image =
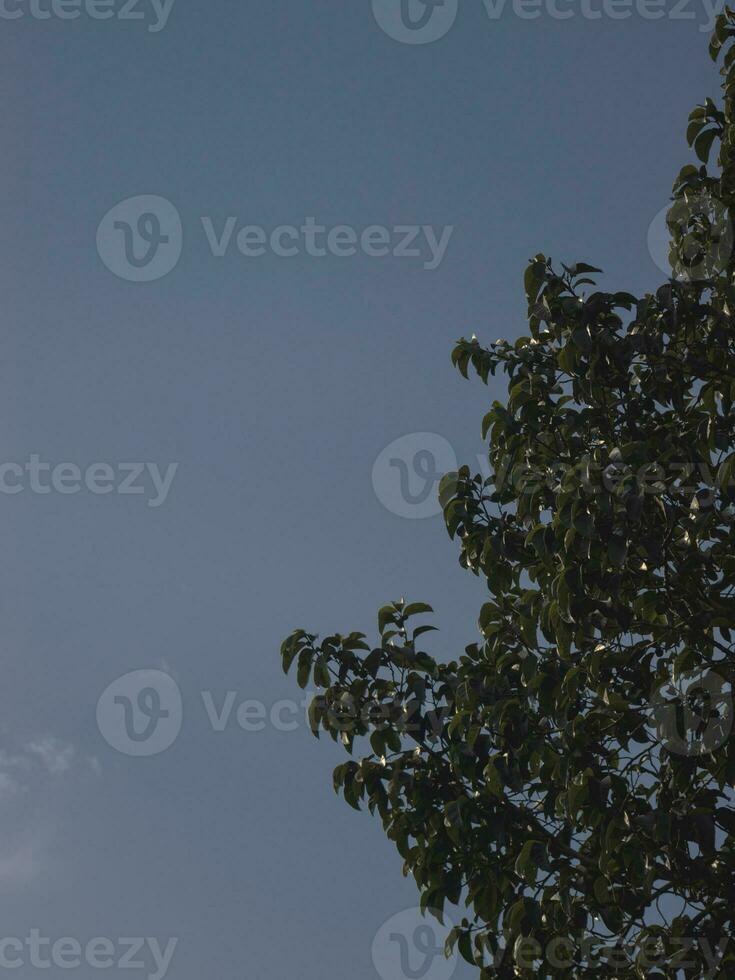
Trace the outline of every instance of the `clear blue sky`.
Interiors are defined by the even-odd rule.
[[[212,730],[199,692],[272,704],[297,692],[280,670],[279,642],[293,627],[374,631],[377,606],[401,595],[433,603],[442,630],[434,648],[452,658],[474,637],[481,590],[461,569],[439,518],[410,520],[387,511],[372,487],[372,464],[387,444],[408,433],[427,432],[446,438],[461,461],[481,453],[480,420],[493,392],[462,381],[449,364],[452,341],[462,334],[511,338],[524,332],[523,268],[537,251],[604,267],[608,286],[642,293],[662,279],[646,249],[646,232],[688,155],[684,138],[686,115],[720,81],[706,54],[706,8],[691,0],[688,19],[590,18],[519,17],[510,7],[492,20],[480,0],[460,0],[458,20],[444,38],[427,45],[400,44],[377,26],[369,0],[177,0],[162,31],[145,21],[40,19],[8,0],[24,17],[0,20],[4,133],[1,189],[4,328],[0,348],[1,462],[25,464],[33,454],[50,463],[179,463],[167,500],[151,508],[145,495],[22,492],[0,495],[4,560],[1,567],[0,933],[24,938],[33,927],[52,937],[180,937],[170,978],[374,979],[370,947],[381,923],[417,898],[378,822],[351,810],[331,793],[331,769],[340,755],[305,732]],[[269,229],[314,218],[326,226],[454,226],[446,256],[433,271],[416,258],[353,256],[212,255],[200,220],[208,216],[219,231],[228,216]],[[113,751],[94,720],[98,696],[116,677],[137,668],[165,668],[180,686],[185,717],[181,735],[167,751],[142,760]],[[97,227],[114,204],[137,195],[163,196],[177,208],[184,229],[182,258],[167,277],[143,284],[114,276],[96,252]]]

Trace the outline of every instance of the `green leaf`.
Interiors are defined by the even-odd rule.
[[[503,782],[495,764],[492,760],[486,767],[483,772],[486,783],[488,789],[494,797],[502,798],[504,794]]]
[[[313,652],[307,649],[302,651],[299,655],[297,673],[297,684],[304,690],[309,682],[313,657]]]
[[[537,851],[542,846],[539,841],[529,840],[524,845],[515,863],[515,870],[517,874],[527,882],[531,884],[535,882],[538,868]]]
[[[378,648],[370,653],[365,659],[364,662],[365,670],[374,678],[376,677],[384,655],[382,649]]]
[[[611,536],[608,546],[608,555],[612,564],[617,567],[623,566],[627,557],[628,548],[626,540],[619,536]]]
[[[379,610],[378,617],[378,627],[380,632],[384,633],[387,625],[396,623],[397,619],[397,611],[393,605],[386,605]]]
[[[406,619],[412,616],[427,613],[433,613],[434,611],[430,605],[420,602],[416,602],[408,605],[404,608],[403,614]]]
[[[694,142],[694,149],[699,159],[706,163],[708,160],[713,141],[717,135],[717,130],[713,129],[708,129],[701,133]]]
[[[464,960],[471,965],[475,967],[476,963],[473,954],[471,940],[471,935],[468,931],[461,933],[458,943],[458,949]]]
[[[733,452],[719,465],[717,476],[717,486],[722,489],[731,487],[735,481],[735,452]]]
[[[314,681],[319,687],[328,688],[331,683],[327,658],[322,653],[316,660],[314,667]]]
[[[602,877],[595,878],[594,887],[594,895],[599,904],[603,906],[608,906],[611,901],[609,889],[606,879]]]

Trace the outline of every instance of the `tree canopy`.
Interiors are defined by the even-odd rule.
[[[727,9],[718,19],[709,53],[722,62],[723,98],[719,106],[709,99],[691,113],[687,137],[699,160],[684,167],[675,182],[670,214],[672,277],[650,295],[598,291],[590,264],[557,265],[538,254],[525,272],[528,335],[484,347],[476,338],[459,340],[451,358],[463,376],[507,375],[508,397],[492,404],[482,423],[493,475],[486,479],[465,467],[444,477],[439,489],[447,530],[458,542],[462,567],[487,582],[488,597],[479,614],[479,638],[454,660],[441,662],[423,650],[429,605],[399,601],[379,610],[377,643],[356,632],[323,637],[299,629],[282,644],[284,670],[295,664],[299,686],[320,688],[309,711],[312,730],[341,741],[352,757],[334,771],[334,786],[351,806],[377,812],[421,893],[421,906],[439,916],[446,904],[462,906],[448,943],[488,977],[710,977],[735,975],[735,807],[735,741],[732,736],[733,639],[735,627],[735,265],[731,219],[735,192],[735,14]]]

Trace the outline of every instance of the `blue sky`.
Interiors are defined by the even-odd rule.
[[[0,494],[4,547],[0,624],[5,670],[0,696],[0,904],[3,936],[96,937],[178,937],[168,977],[375,978],[372,943],[384,922],[417,899],[378,823],[351,810],[331,792],[336,749],[271,721],[274,705],[299,693],[280,668],[278,644],[295,627],[373,632],[377,607],[401,595],[433,603],[441,630],[433,648],[451,658],[473,639],[482,590],[461,569],[438,516],[395,513],[397,467],[373,465],[395,439],[408,464],[423,446],[474,463],[481,452],[480,419],[497,390],[463,382],[449,364],[452,342],[461,334],[511,338],[524,332],[523,268],[536,252],[604,267],[604,284],[636,293],[655,288],[662,276],[647,250],[648,225],[666,204],[673,177],[689,158],[684,139],[686,116],[720,81],[706,53],[708,9],[702,0],[656,8],[624,1],[503,6],[460,0],[456,21],[433,43],[407,44],[382,30],[368,0],[175,1],[163,26],[151,3],[139,3],[140,20],[121,16],[122,6],[53,8],[6,0],[0,15],[0,72],[3,90],[2,271],[5,314],[0,357],[3,480],[20,491]],[[141,759],[116,750],[97,725],[97,699],[116,678],[136,670],[168,671],[181,691],[182,730],[167,749]],[[131,282],[122,250],[112,271],[103,256],[136,222],[135,204],[106,219],[116,204],[143,196],[166,199],[181,226],[141,224],[153,242],[167,233],[176,259],[165,277]],[[356,254],[311,255],[300,230],[310,218],[326,230],[342,227]],[[250,699],[266,706],[264,729],[248,732],[235,721],[238,705]],[[48,494],[31,487],[32,456],[40,467],[70,466]],[[244,226],[263,230],[264,255],[244,255],[233,243]],[[214,730],[201,692],[219,709],[230,690],[235,704],[223,731]],[[396,255],[403,228],[418,227],[419,255]],[[205,227],[219,235],[234,217],[231,247],[214,255]],[[434,269],[426,229],[452,232]],[[372,226],[389,254],[371,255],[362,236]],[[140,493],[120,492],[125,476],[138,461]],[[279,256],[269,236],[281,226],[285,242],[298,253]],[[177,463],[164,498],[153,487]],[[68,975],[97,976],[88,964]],[[15,976],[36,975],[28,962]]]

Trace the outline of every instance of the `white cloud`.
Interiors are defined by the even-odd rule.
[[[10,798],[16,794],[20,788],[17,780],[8,773],[0,770],[0,802]]]
[[[48,784],[54,784],[61,779],[66,780],[81,768],[96,772],[94,759],[80,757],[72,744],[50,736],[30,738],[23,745],[11,744],[0,749],[0,817],[6,808],[11,813],[10,804],[16,796],[32,798]],[[9,839],[6,830],[0,837],[0,895],[32,881],[40,874],[48,871],[48,832],[39,832],[29,834],[28,830],[17,840]]]
[[[30,766],[30,761],[27,756],[20,755],[16,753],[12,754],[4,749],[0,749],[0,771],[14,770],[27,770]]]
[[[49,773],[56,775],[70,770],[76,754],[73,746],[54,738],[45,738],[37,741],[30,742],[27,747],[28,751],[38,757]]]
[[[38,785],[39,781],[51,777],[57,778],[69,773],[80,766],[88,766],[91,771],[99,774],[100,766],[95,758],[79,759],[74,745],[53,737],[40,737],[29,740],[21,749],[0,748],[0,805],[20,792],[25,792]]]
[[[38,844],[33,842],[25,842],[10,850],[0,852],[0,890],[9,886],[20,885],[32,880],[37,876],[42,867],[42,862]]]

